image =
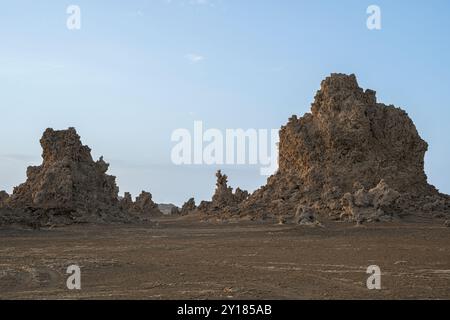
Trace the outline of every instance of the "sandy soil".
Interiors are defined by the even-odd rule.
[[[5,299],[89,299],[93,298],[108,299],[284,299],[401,299],[450,299],[450,229],[437,225],[412,224],[394,225],[390,224],[356,227],[341,223],[328,223],[325,228],[315,228],[257,223],[215,224],[163,218],[155,226],[82,226],[40,231],[0,229],[0,298]],[[80,265],[82,290],[71,291],[66,288],[66,268],[72,264]],[[370,265],[378,265],[382,271],[382,290],[368,290],[366,268]]]

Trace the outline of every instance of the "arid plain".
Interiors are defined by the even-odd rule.
[[[74,226],[49,230],[32,230],[2,229],[0,233],[0,299],[7,299],[198,299],[432,299],[450,299],[450,230],[437,223],[418,224],[414,223],[380,223],[357,227],[337,222],[324,222],[324,228],[318,228],[268,223],[221,223],[199,222],[193,217],[163,217],[146,226]],[[81,267],[81,290],[68,290],[66,268],[74,263]],[[381,290],[368,290],[366,269],[370,265],[378,265],[381,269]]]

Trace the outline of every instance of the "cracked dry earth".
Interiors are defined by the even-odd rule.
[[[382,224],[354,227],[347,224],[330,222],[323,228],[312,228],[264,223],[214,224],[194,222],[185,219],[161,218],[154,227],[132,226],[82,226],[42,231],[0,230],[0,299],[257,299],[450,299],[450,229],[435,224]],[[66,268],[74,263],[80,266],[82,290],[70,292],[66,287]],[[368,265],[379,265],[382,272],[382,290],[368,290],[366,286]]]

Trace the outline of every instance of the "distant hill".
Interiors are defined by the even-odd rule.
[[[172,214],[172,209],[176,208],[176,209],[180,210],[179,209],[176,205],[172,204],[158,204],[158,207],[161,212],[165,215],[169,215]]]

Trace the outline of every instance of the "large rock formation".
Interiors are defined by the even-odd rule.
[[[343,212],[356,211],[357,207],[372,208],[380,213],[387,207],[372,202],[359,206],[353,204],[353,209],[349,209],[349,196],[356,191],[352,189],[357,182],[362,193],[378,186],[383,192],[398,195],[388,207],[395,207],[396,213],[426,210],[426,203],[436,203],[434,210],[443,210],[448,212],[450,208],[447,196],[439,194],[435,188],[427,183],[427,178],[424,172],[424,156],[427,149],[427,143],[421,139],[413,123],[405,111],[395,107],[377,103],[374,90],[361,90],[354,75],[333,74],[323,81],[312,105],[311,112],[300,118],[294,115],[280,131],[279,158],[279,171],[268,179],[267,185],[258,190],[240,206],[240,213],[258,214],[291,215],[300,203],[313,207],[319,212],[339,215]],[[354,212],[351,216],[357,220],[366,215]],[[341,200],[345,196],[348,201]]]
[[[8,211],[0,216],[0,223],[23,223],[35,226],[44,225],[96,222],[125,222],[134,221],[134,217],[121,207],[118,197],[118,188],[115,182],[115,177],[106,174],[109,165],[101,157],[97,162],[92,159],[89,147],[82,145],[79,137],[74,127],[67,130],[56,131],[52,129],[47,129],[40,141],[43,151],[42,155],[43,161],[42,165],[27,168],[27,181],[14,189],[13,193],[7,201]]]
[[[15,188],[9,203],[12,208],[20,208],[58,209],[68,211],[82,210],[87,211],[106,210],[117,205],[118,188],[115,183],[115,177],[106,174],[109,165],[101,158],[95,163],[92,158],[89,147],[82,145],[74,127],[67,130],[57,131],[48,128],[40,141],[43,149],[43,165],[27,168],[27,181],[21,185]]]
[[[228,186],[228,177],[219,170],[216,174],[217,179],[215,192],[212,198],[212,201],[204,201],[199,205],[198,210],[202,212],[202,213],[211,214],[219,213],[224,211],[228,211],[233,213],[238,211],[238,207],[242,202],[248,198],[249,193],[238,188],[233,192],[233,188]]]

